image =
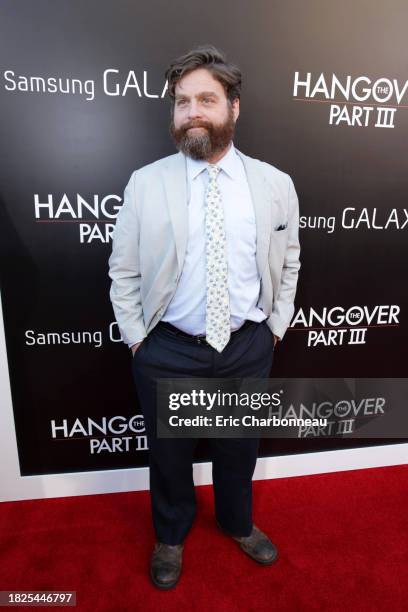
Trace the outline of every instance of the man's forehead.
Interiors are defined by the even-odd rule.
[[[175,88],[175,94],[178,95],[184,94],[186,95],[193,94],[195,95],[200,92],[211,93],[218,95],[222,94],[224,91],[222,84],[216,79],[212,75],[207,69],[198,69],[188,73],[177,82]]]

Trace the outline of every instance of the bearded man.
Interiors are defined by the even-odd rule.
[[[173,61],[166,72],[171,108],[170,132],[179,152],[134,171],[125,189],[123,205],[117,219],[109,262],[110,296],[122,338],[132,351],[132,371],[141,410],[144,416],[149,448],[150,490],[153,523],[157,539],[150,562],[150,574],[154,585],[165,590],[175,586],[181,574],[184,542],[195,516],[196,504],[192,468],[196,439],[158,439],[156,425],[156,378],[266,378],[270,374],[276,343],[282,339],[292,318],[300,261],[298,200],[291,177],[269,164],[247,156],[233,146],[234,128],[240,112],[241,71],[211,45],[193,50]],[[216,523],[219,528],[236,541],[242,550],[260,564],[270,564],[277,559],[277,548],[252,521],[252,479],[257,459],[259,439],[211,439]]]

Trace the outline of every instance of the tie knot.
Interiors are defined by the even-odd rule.
[[[207,167],[207,170],[211,179],[216,179],[219,172],[220,172],[221,168],[215,165],[211,164],[210,163]]]

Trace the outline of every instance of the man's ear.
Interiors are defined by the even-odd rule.
[[[235,98],[232,102],[231,105],[233,112],[235,122],[238,119],[240,110],[240,102],[239,98]]]

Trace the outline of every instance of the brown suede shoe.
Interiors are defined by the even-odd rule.
[[[227,535],[231,537],[236,541],[237,541],[243,551],[258,563],[267,565],[272,563],[278,559],[278,552],[277,548],[270,540],[265,533],[262,532],[259,528],[254,525],[251,534],[246,537],[238,537],[231,534],[221,527],[219,523],[217,522],[218,527]]]
[[[175,586],[177,583],[181,573],[182,563],[183,544],[176,545],[172,546],[157,542],[155,545],[151,558],[150,571],[151,578],[154,585],[161,589],[169,589]]]

